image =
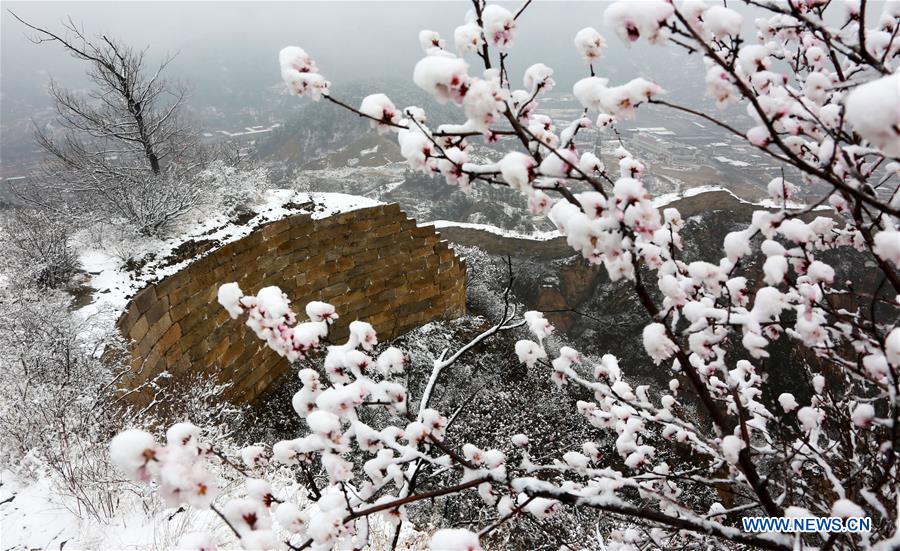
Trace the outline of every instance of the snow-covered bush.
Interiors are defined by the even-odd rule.
[[[119,383],[130,367],[122,360],[129,355],[117,331],[100,320],[80,319],[69,311],[71,299],[63,292],[19,287],[3,291],[0,297],[0,439],[3,443],[0,470],[10,470],[22,481],[45,476],[50,482],[50,488],[64,498],[78,516],[109,522],[117,512],[118,492],[126,487],[110,461],[105,444],[112,435],[128,425],[155,426],[163,419],[202,419],[209,438],[224,446],[232,428],[241,422],[244,411],[218,399],[225,387],[205,376],[193,374],[179,381],[185,390],[175,393],[165,386],[166,376],[153,379],[133,391],[149,389],[155,398],[144,408],[136,411],[127,401]]]
[[[77,270],[77,258],[70,244],[70,226],[58,218],[38,210],[23,209],[14,211],[4,225],[2,239],[7,255],[4,262],[8,266],[4,271],[22,284],[33,284],[40,288],[58,288],[68,283]]]
[[[110,444],[118,465],[133,478],[155,481],[171,501],[213,508],[246,548],[364,547],[372,518],[403,527],[407,504],[465,493],[496,509],[496,516],[464,529],[447,527],[432,534],[431,549],[480,549],[505,524],[521,517],[543,521],[570,506],[596,510],[598,519],[615,517],[615,527],[597,531],[594,546],[621,549],[723,545],[783,549],[811,546],[897,546],[898,539],[900,330],[897,326],[900,258],[898,171],[900,167],[900,88],[895,71],[899,52],[900,3],[885,2],[882,14],[867,14],[867,2],[753,2],[754,21],[725,5],[657,0],[611,3],[602,19],[620,39],[681,48],[704,59],[706,94],[719,106],[741,102],[753,122],[748,128],[667,100],[660,86],[643,78],[614,83],[594,73],[605,41],[589,28],[576,34],[574,55],[589,63],[588,74],[573,87],[585,116],[558,126],[540,107],[541,95],[553,86],[551,68],[533,64],[517,89],[506,64],[522,37],[516,21],[524,13],[477,1],[454,35],[458,57],[435,32],[419,35],[425,57],[414,66],[413,81],[441,102],[461,106],[467,123],[435,125],[417,106],[398,109],[385,95],[369,96],[358,110],[331,96],[330,84],[304,49],[286,48],[280,58],[283,76],[293,93],[330,101],[370,120],[378,131],[394,131],[409,166],[466,190],[477,185],[508,186],[523,194],[523,206],[548,217],[585,261],[603,266],[612,281],[628,281],[647,318],[641,338],[648,357],[672,374],[668,387],[633,386],[627,370],[615,357],[587,358],[572,348],[553,344],[553,326],[538,312],[516,313],[508,304],[494,325],[454,352],[437,352],[422,394],[411,396],[401,379],[409,367],[395,348],[370,357],[378,338],[368,323],[354,321],[346,344],[328,344],[330,309],[317,304],[301,323],[280,288],[267,287],[248,297],[233,283],[222,286],[221,304],[287,360],[304,362],[293,409],[305,420],[309,433],[244,453],[248,468],[270,458],[303,473],[324,468],[326,482],[306,477],[311,504],[290,501],[282,490],[247,474],[246,498],[215,503],[207,462],[232,461],[210,453],[192,426],[177,425],[164,445],[142,432],[123,433]],[[717,125],[798,174],[798,182],[779,181],[767,186],[778,211],[757,210],[749,226],[723,237],[722,251],[703,261],[684,262],[681,213],[671,207],[659,212],[642,181],[646,166],[623,146],[616,152],[618,170],[574,144],[577,132],[605,131],[647,107],[676,110]],[[528,434],[510,435],[516,454],[449,440],[447,429],[458,412],[439,412],[433,400],[442,373],[491,335],[525,326],[531,334],[508,352],[555,383],[589,395],[573,411],[598,430],[595,438],[550,457],[530,455]],[[751,534],[740,529],[742,516],[872,518],[871,533]],[[875,282],[850,281],[825,260],[845,246],[864,252],[872,262]],[[766,361],[773,342],[783,340],[796,347],[795,363],[774,366]],[[786,208],[794,189],[828,190],[814,206],[798,210]],[[478,140],[510,144],[489,162],[475,163],[469,156]],[[798,385],[795,393],[775,393],[766,381],[775,370],[788,372]],[[420,473],[452,473],[452,481],[425,490],[417,486]],[[391,417],[376,426],[360,421],[366,408],[383,408]],[[834,215],[817,217],[813,207],[829,203]],[[614,440],[614,453],[601,453],[601,442]]]
[[[63,492],[75,499],[80,513],[98,518],[110,516],[116,488],[108,483],[118,477],[99,444],[130,420],[115,404],[114,383],[123,370],[114,361],[104,362],[99,353],[105,347],[112,358],[119,345],[111,334],[100,334],[92,322],[76,320],[68,311],[70,298],[58,291],[36,291],[20,288],[3,294],[0,304],[0,438],[3,442],[2,467],[11,469],[23,478],[49,471]]]
[[[269,187],[269,176],[266,168],[259,166],[236,166],[220,160],[209,165],[198,176],[199,184],[208,193],[203,202],[205,206],[203,210],[233,214],[248,212],[252,206],[260,200],[261,193]]]

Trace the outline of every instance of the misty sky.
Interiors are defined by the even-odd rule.
[[[73,88],[83,84],[83,66],[63,53],[57,44],[34,45],[25,38],[26,29],[5,11],[10,9],[29,22],[61,31],[61,21],[69,15],[90,34],[108,33],[132,45],[149,47],[151,57],[179,51],[169,74],[192,82],[196,95],[216,103],[219,92],[237,89],[264,89],[278,83],[277,51],[285,45],[300,45],[313,55],[323,73],[334,82],[338,95],[341,82],[379,78],[411,80],[413,64],[423,55],[418,46],[417,31],[426,28],[438,31],[452,44],[452,30],[463,21],[469,2],[219,2],[55,2],[49,3],[3,2],[2,25],[2,79],[0,85],[6,115],[25,103],[32,106],[52,77]],[[520,20],[520,39],[512,51],[511,76],[518,81],[525,66],[539,61],[556,68],[559,85],[568,89],[585,71],[572,47],[572,36],[584,26],[595,26],[608,37],[610,49],[601,71],[626,78],[637,76],[654,63],[662,68],[678,53],[640,44],[627,49],[601,24],[605,2],[536,2]]]
[[[277,52],[286,45],[303,46],[317,61],[322,73],[334,83],[333,91],[340,97],[340,83],[376,78],[411,80],[413,65],[423,55],[418,45],[417,32],[425,28],[439,31],[452,47],[452,30],[463,22],[470,3],[462,0],[442,2],[322,2],[4,2],[0,23],[0,87],[3,114],[21,116],[23,111],[40,105],[50,76],[72,88],[84,84],[83,65],[69,57],[55,44],[34,45],[25,38],[26,29],[6,12],[11,10],[34,24],[61,31],[61,23],[68,15],[90,35],[108,33],[136,47],[149,47],[150,57],[180,52],[168,75],[189,81],[195,91],[195,100],[224,105],[231,92],[264,91],[279,83]],[[593,25],[605,35],[610,46],[599,68],[600,75],[612,77],[613,83],[639,76],[650,77],[683,99],[692,100],[702,93],[703,72],[697,56],[690,59],[679,48],[649,46],[643,41],[628,48],[602,23],[602,15],[608,1],[543,1],[537,0],[520,19],[517,43],[511,51],[510,76],[516,82],[527,65],[540,61],[554,68],[559,88],[568,90],[586,71],[574,51],[571,39],[580,28]],[[752,33],[753,16],[740,2],[729,2],[729,6],[745,13],[744,33]],[[868,14],[876,19],[883,8],[874,1]],[[514,10],[521,2],[507,3]]]

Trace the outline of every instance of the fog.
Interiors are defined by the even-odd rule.
[[[287,45],[301,45],[316,59],[322,73],[334,83],[333,91],[340,97],[341,84],[376,78],[410,83],[413,66],[422,55],[417,38],[419,29],[431,29],[440,32],[452,49],[452,30],[462,23],[471,3],[462,0],[442,2],[357,2],[4,2],[0,23],[0,117],[20,118],[48,104],[46,89],[51,77],[72,88],[85,85],[84,65],[66,55],[58,44],[33,45],[27,38],[28,29],[7,12],[12,11],[30,23],[61,33],[68,16],[90,36],[107,34],[138,48],[148,48],[149,59],[158,59],[167,54],[178,53],[167,75],[190,83],[195,104],[233,109],[278,85],[277,51]],[[643,41],[628,47],[601,23],[606,1],[535,1],[519,19],[519,34],[510,56],[510,75],[515,83],[527,65],[540,61],[554,68],[559,89],[567,89],[586,73],[572,46],[573,35],[584,26],[594,26],[605,35],[610,46],[597,71],[615,81],[647,75],[674,93],[676,98],[691,101],[702,95],[702,67],[697,56],[689,57],[677,47],[653,47]],[[745,13],[744,33],[752,32],[754,14],[745,6],[734,1],[730,6]],[[868,14],[877,19],[883,3],[874,1]],[[506,5],[513,10],[522,4],[515,2]]]
[[[471,5],[466,2],[240,2],[222,3],[200,2],[58,2],[48,3],[4,2],[4,7],[32,24],[63,32],[62,22],[69,17],[89,35],[109,34],[135,47],[147,47],[151,60],[169,53],[179,53],[168,74],[191,82],[195,100],[225,105],[230,94],[265,89],[278,83],[277,51],[285,45],[300,45],[313,55],[323,73],[334,82],[338,95],[341,82],[378,78],[410,80],[414,63],[423,56],[416,36],[424,28],[439,31],[452,46],[452,33]],[[589,25],[602,29],[603,2],[536,2],[520,20],[520,37],[511,54],[510,71],[516,81],[527,64],[539,61],[556,68],[559,85],[568,87],[585,73],[572,47],[572,38],[579,29]],[[84,86],[83,65],[66,55],[57,44],[35,45],[27,40],[28,30],[4,9],[2,16],[2,94],[4,115],[12,115],[26,106],[39,107],[51,77],[70,87]],[[641,44],[627,49],[606,29],[611,47],[601,71],[615,75],[621,70],[638,75],[649,63],[663,68],[676,52],[659,50]]]

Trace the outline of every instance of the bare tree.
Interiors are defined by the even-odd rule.
[[[14,17],[35,33],[29,39],[36,44],[57,43],[76,59],[88,64],[87,74],[95,88],[84,94],[74,92],[53,81],[48,89],[56,106],[58,132],[36,127],[36,142],[50,155],[37,186],[19,192],[25,199],[46,208],[95,214],[98,209],[114,218],[124,218],[146,234],[156,233],[172,221],[190,211],[201,197],[193,182],[195,176],[209,161],[182,114],[187,91],[185,86],[161,77],[175,56],[167,56],[153,69],[147,58],[147,49],[137,50],[107,35],[91,38],[70,19],[64,24],[65,32],[61,34],[30,24],[11,12]]]

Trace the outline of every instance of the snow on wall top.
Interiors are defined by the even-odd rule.
[[[143,287],[130,301],[116,325],[130,344],[132,369],[121,381],[124,388],[136,389],[127,400],[144,407],[153,397],[153,390],[142,386],[149,378],[165,374],[166,385],[179,385],[201,370],[230,385],[221,392],[223,398],[237,402],[253,401],[289,372],[290,362],[252,335],[245,324],[231,323],[229,313],[217,300],[220,283],[233,282],[250,293],[275,284],[300,308],[311,300],[331,303],[341,315],[329,328],[329,339],[343,341],[353,320],[366,320],[382,335],[398,335],[433,319],[453,319],[465,313],[466,266],[431,227],[418,227],[396,203],[378,205],[333,216],[301,212],[270,223],[204,256],[176,273]],[[176,258],[191,256],[198,250],[195,243],[187,243]]]
[[[379,205],[384,203],[365,197],[336,193],[303,193],[290,190],[269,190],[263,194],[262,201],[250,207],[252,217],[242,223],[235,222],[223,213],[189,224],[174,237],[167,239],[150,239],[136,245],[137,249],[131,256],[151,259],[136,272],[126,267],[115,246],[102,248],[95,246],[80,246],[79,261],[82,268],[89,276],[87,284],[92,290],[92,302],[78,311],[80,317],[87,318],[101,313],[117,317],[135,293],[150,283],[182,270],[190,264],[229,243],[244,237],[262,225],[301,213],[311,213],[313,219],[321,219],[341,213]],[[173,253],[181,246],[192,241],[215,242],[213,246],[199,254],[173,262]]]
[[[653,203],[654,207],[661,209],[683,199],[699,196],[703,194],[722,192],[726,193],[739,202],[748,205],[768,209],[779,209],[784,207],[790,210],[808,209],[809,205],[788,200],[785,205],[780,204],[769,198],[764,198],[758,201],[750,201],[740,197],[730,190],[724,187],[715,185],[704,185],[686,189],[682,191],[664,194],[654,198]],[[523,239],[535,241],[546,241],[564,237],[558,230],[546,231],[523,232],[504,229],[489,224],[471,223],[443,220],[435,220],[421,225],[434,225],[436,229],[449,228],[457,228],[472,229],[511,239]],[[832,208],[825,205],[816,207],[812,211],[828,211]]]

